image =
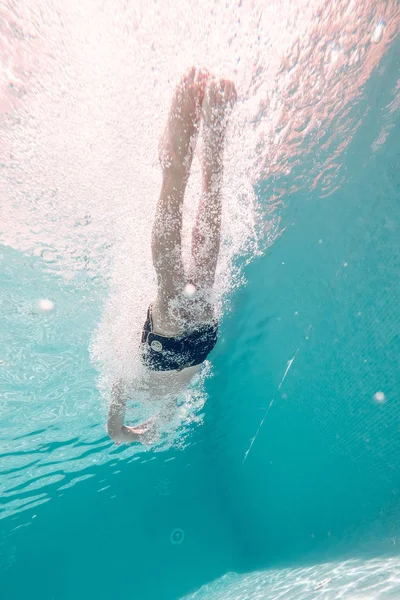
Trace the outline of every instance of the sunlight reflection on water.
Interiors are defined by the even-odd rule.
[[[186,596],[184,600],[260,600],[264,599],[275,600],[282,598],[289,600],[310,600],[325,599],[334,600],[338,599],[351,600],[386,600],[398,598],[400,594],[400,559],[396,557],[389,557],[384,559],[360,560],[350,560],[337,563],[330,563],[293,569],[274,570],[251,573],[244,575],[228,574],[219,580],[208,585],[193,594]]]

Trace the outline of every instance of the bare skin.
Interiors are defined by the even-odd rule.
[[[193,67],[183,76],[174,93],[166,129],[160,143],[159,157],[163,175],[163,180],[152,233],[152,255],[158,283],[158,293],[152,308],[154,331],[167,336],[175,335],[199,322],[210,322],[213,318],[213,310],[207,299],[213,287],[220,244],[221,216],[221,192],[223,169],[223,154],[225,134],[229,116],[236,99],[235,85],[229,80],[213,78],[206,70]],[[201,159],[202,171],[202,195],[192,236],[192,263],[189,275],[185,274],[182,259],[181,237],[183,201],[200,127],[201,118],[203,122],[203,142]],[[155,440],[156,428],[152,419],[134,428],[125,426],[124,421],[127,396],[123,383],[119,382],[113,387],[107,427],[109,435],[116,443],[138,441],[146,444]],[[146,386],[156,398],[166,396],[185,388],[202,366],[198,365],[178,371],[149,372]],[[189,280],[195,286],[196,292],[192,299],[185,298],[184,289]]]

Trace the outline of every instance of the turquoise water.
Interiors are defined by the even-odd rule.
[[[8,600],[32,599],[51,600],[128,598],[175,600],[184,598],[225,599],[394,599],[400,597],[400,529],[399,358],[400,354],[399,151],[400,127],[398,110],[388,111],[399,76],[399,47],[397,42],[374,71],[353,110],[362,123],[340,159],[344,181],[327,199],[318,184],[311,192],[299,188],[280,209],[282,235],[265,253],[243,268],[247,282],[231,295],[231,310],[221,321],[221,339],[211,357],[213,376],[205,380],[207,402],[170,443],[145,451],[112,445],[104,431],[105,412],[89,350],[108,292],[106,282],[83,270],[72,283],[54,273],[48,252],[24,253],[5,245],[1,247],[0,403],[1,431],[0,599]],[[283,182],[273,177],[256,185],[261,204],[265,206]],[[51,298],[56,308],[47,314],[37,308],[38,298]],[[181,530],[180,544],[173,543],[176,529]],[[384,129],[385,143],[373,146]],[[314,169],[312,153],[304,158]]]

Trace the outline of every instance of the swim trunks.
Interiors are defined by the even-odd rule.
[[[142,359],[144,364],[150,369],[156,371],[181,370],[188,367],[198,365],[204,361],[215,346],[218,338],[218,322],[206,323],[199,323],[198,326],[177,336],[169,337],[153,332],[153,324],[151,306],[150,306],[147,313],[147,318],[142,331]]]

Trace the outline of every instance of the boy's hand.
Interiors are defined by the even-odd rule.
[[[155,421],[155,417],[151,417],[151,418],[139,425],[135,427],[126,427],[127,430],[136,436],[138,441],[145,445],[151,445],[159,439],[160,435]]]

